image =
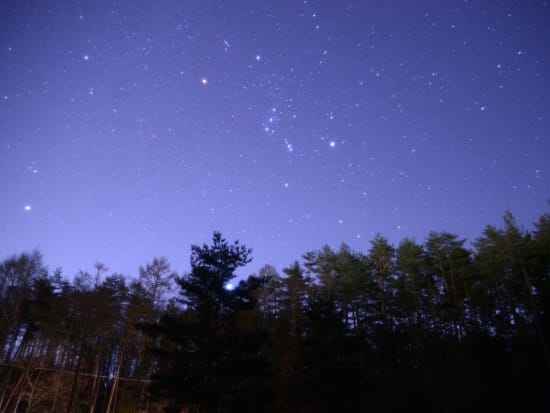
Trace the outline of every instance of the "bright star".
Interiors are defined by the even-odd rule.
[[[227,283],[224,288],[229,291],[231,291],[235,288],[233,284],[229,283]]]
[[[24,210],[28,212],[32,210],[32,207],[29,205],[25,205],[24,208]]]
[[[85,61],[89,61],[90,59],[89,55],[84,55],[83,58]]]
[[[329,144],[331,148],[332,146],[332,148],[336,146],[336,142],[335,141],[331,141]]]
[[[207,78],[202,78],[201,80],[201,84],[203,85],[207,85],[208,81]]]

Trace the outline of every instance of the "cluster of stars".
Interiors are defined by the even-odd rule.
[[[7,21],[26,23],[7,26],[0,54],[7,78],[0,90],[0,113],[3,130],[0,143],[5,150],[0,167],[14,201],[10,208],[21,220],[22,211],[31,212],[28,221],[62,210],[74,217],[74,231],[84,233],[90,220],[98,224],[97,246],[106,238],[100,234],[102,218],[110,218],[102,229],[116,239],[113,227],[131,233],[130,222],[143,229],[142,234],[133,233],[131,239],[156,240],[165,225],[163,236],[179,250],[187,240],[170,233],[177,227],[199,238],[212,227],[262,240],[253,248],[283,256],[280,246],[287,242],[298,256],[312,240],[334,244],[355,239],[357,248],[364,248],[368,240],[359,239],[373,229],[389,236],[411,229],[418,238],[440,224],[470,221],[479,225],[479,217],[522,208],[525,216],[548,188],[548,177],[543,174],[548,134],[548,51],[540,46],[548,36],[547,10],[538,5],[539,15],[520,7],[506,14],[483,11],[469,1],[430,14],[407,2],[400,11],[380,4],[332,2],[334,17],[317,8],[319,2],[256,3],[248,10],[211,4],[208,16],[201,1],[189,0],[183,8],[174,0],[137,9],[120,2],[84,13],[79,5],[68,5],[72,13],[56,15],[56,24],[39,25],[29,11],[7,8]],[[45,192],[57,194],[51,212],[39,199]],[[34,58],[29,44],[40,44],[48,61]],[[42,234],[44,240],[52,229],[44,226]],[[515,194],[503,193],[502,188],[515,188]]]

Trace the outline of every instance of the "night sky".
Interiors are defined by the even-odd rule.
[[[487,224],[499,224],[504,211],[511,210],[526,228],[549,208],[550,188],[550,3],[538,1],[478,1],[212,0],[42,1],[3,0],[0,5],[0,259],[39,247],[50,270],[62,265],[65,274],[72,277],[79,269],[92,271],[94,262],[103,262],[114,272],[135,276],[139,266],[164,255],[180,273],[189,269],[190,244],[208,243],[215,229],[231,241],[237,239],[253,249],[253,262],[242,271],[248,275],[268,263],[280,270],[309,250],[348,243],[352,249],[367,252],[377,231],[396,244],[408,235],[422,242],[430,230],[448,230],[473,241]]]

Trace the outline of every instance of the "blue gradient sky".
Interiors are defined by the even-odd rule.
[[[80,269],[91,270],[95,261],[104,262],[112,271],[136,276],[137,268],[157,256],[166,256],[178,271],[188,270],[190,244],[208,242],[214,230],[220,230],[228,240],[238,239],[254,250],[254,261],[243,271],[250,274],[269,262],[280,270],[309,250],[347,242],[354,250],[367,251],[377,231],[396,244],[407,235],[422,241],[430,230],[447,230],[473,240],[487,224],[498,224],[505,210],[511,210],[526,227],[547,210],[550,193],[550,8],[549,2],[407,1],[213,1],[5,1],[0,4],[0,188],[0,259],[38,246],[51,270],[61,265],[69,277]]]

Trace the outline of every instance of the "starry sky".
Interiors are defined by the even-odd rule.
[[[446,230],[474,240],[487,224],[499,224],[504,211],[511,210],[526,228],[549,208],[550,182],[550,3],[541,1],[518,1],[206,0],[37,1],[3,0],[0,5],[0,259],[39,247],[50,270],[60,266],[69,277],[80,269],[92,271],[94,262],[103,262],[114,272],[137,276],[138,266],[165,255],[179,273],[188,269],[190,245],[208,242],[216,229],[231,241],[237,239],[253,249],[254,260],[243,271],[248,274],[269,263],[280,270],[305,253],[326,243],[337,249],[342,241],[364,253],[378,231],[396,245],[407,236],[423,241],[430,230]]]

